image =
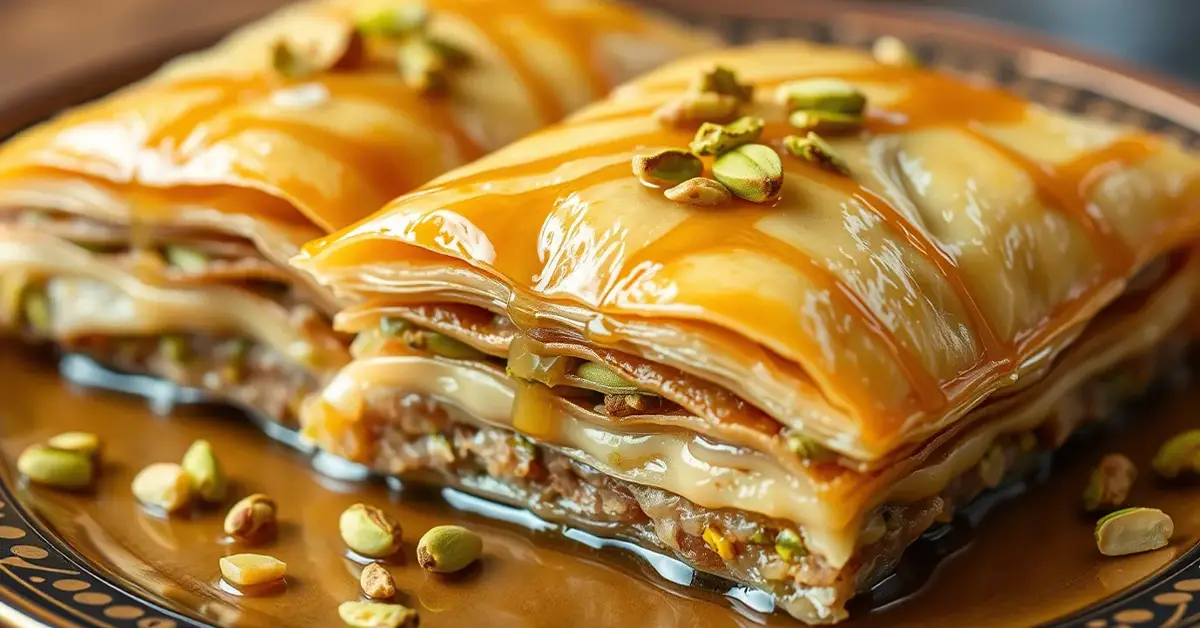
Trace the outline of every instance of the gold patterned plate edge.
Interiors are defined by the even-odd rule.
[[[803,4],[777,0],[741,0],[734,8],[708,0],[644,0],[644,4],[722,33],[732,42],[782,38],[800,38],[825,43],[866,47],[879,35],[896,35],[909,42],[927,65],[998,83],[1025,97],[1057,109],[1148,129],[1200,150],[1200,97],[1193,89],[1143,71],[1067,48],[1052,40],[982,20],[906,8],[883,8],[859,3]],[[161,607],[99,575],[22,505],[13,489],[12,475],[0,467],[0,623],[20,628],[58,626],[146,628],[202,627],[206,624]],[[1200,626],[1200,546],[1194,547],[1162,570],[1110,598],[1048,625],[1058,628],[1121,628],[1127,626]],[[172,50],[115,63],[108,70],[65,82],[71,87],[40,90],[0,112],[0,136],[45,117],[51,111],[98,96],[151,71],[162,59],[209,44],[215,36],[185,42]],[[203,401],[202,391],[179,391],[174,401]]]

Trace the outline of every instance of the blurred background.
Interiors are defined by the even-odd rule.
[[[287,2],[283,0],[0,0],[0,106],[67,79],[80,80],[80,75],[102,70],[108,64],[129,64],[131,60],[154,53],[203,46],[232,25],[255,18]],[[996,20],[1047,33],[1063,41],[1159,71],[1192,84],[1200,83],[1200,0],[868,0],[862,3],[887,7],[916,6]],[[861,3],[838,0],[644,0],[650,4],[692,14],[724,14],[747,10],[780,12],[796,6],[819,3],[852,5]]]

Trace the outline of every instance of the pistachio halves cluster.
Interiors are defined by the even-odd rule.
[[[796,129],[805,131],[805,135],[788,135],[783,140],[784,149],[790,154],[822,168],[846,175],[850,173],[849,166],[818,133],[834,134],[854,131],[861,126],[866,103],[866,95],[853,85],[841,79],[825,78],[814,78],[782,84],[776,91],[776,99],[789,110],[789,123]]]
[[[63,490],[84,490],[91,486],[99,469],[101,444],[98,435],[84,432],[67,432],[50,438],[45,443],[28,446],[19,456],[17,462],[18,470],[29,482]]]
[[[739,82],[734,71],[719,65],[704,71],[696,77],[682,95],[668,102],[655,111],[654,117],[667,126],[686,127],[705,122],[728,122],[737,117],[742,106],[750,102],[753,97],[753,86]]]
[[[136,498],[143,504],[169,514],[183,509],[191,504],[196,498],[208,502],[218,502],[224,499],[227,491],[227,479],[210,443],[204,440],[197,440],[189,447],[182,460],[182,464],[170,463],[154,463],[141,470],[134,478],[131,488]]]

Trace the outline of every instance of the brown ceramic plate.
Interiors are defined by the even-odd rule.
[[[291,448],[287,432],[268,439],[242,415],[205,405],[197,394],[165,388],[135,377],[106,375],[77,357],[60,361],[45,351],[0,344],[0,546],[0,623],[21,626],[337,626],[337,603],[357,598],[358,564],[344,555],[337,531],[337,515],[352,502],[364,501],[387,507],[407,529],[405,551],[391,565],[404,603],[420,610],[423,626],[710,626],[797,625],[770,611],[754,593],[696,572],[670,559],[543,522],[519,510],[493,506],[455,492],[363,482],[361,471]],[[1105,453],[1116,449],[1145,464],[1165,437],[1193,425],[1200,393],[1180,385],[1129,411],[1122,425],[1095,430],[1044,464],[1045,479],[1000,489],[911,548],[901,571],[858,601],[848,626],[1183,626],[1200,621],[1200,488],[1164,487],[1144,479],[1135,487],[1132,502],[1162,508],[1174,517],[1177,531],[1171,546],[1155,552],[1116,559],[1101,558],[1092,542],[1092,524],[1074,506],[1089,469]],[[1142,126],[1197,146],[1200,136],[1200,98],[1182,88],[986,25],[923,14],[885,12],[842,3],[812,7],[782,0],[746,0],[728,4],[737,15],[704,14],[687,0],[658,0],[657,5],[724,32],[733,40],[798,37],[863,46],[880,34],[896,34],[915,44],[928,63],[992,80],[1055,107]],[[218,586],[218,558],[234,551],[221,537],[222,510],[200,510],[168,521],[148,514],[136,505],[128,488],[135,471],[152,462],[176,460],[196,437],[214,441],[235,484],[235,496],[261,491],[276,497],[282,511],[279,537],[266,551],[289,563],[287,588],[261,597],[241,597]],[[102,480],[92,494],[73,495],[32,488],[14,480],[11,463],[24,447],[64,430],[96,431],[106,443]],[[415,566],[413,540],[430,525],[463,522],[484,535],[486,551],[482,562],[452,579],[430,575]],[[0,133],[127,81],[179,50],[172,50],[51,92],[17,100],[23,104],[0,111]],[[79,381],[142,389],[154,402],[126,394],[98,391],[61,380],[58,368]]]

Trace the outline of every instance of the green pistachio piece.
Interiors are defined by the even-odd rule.
[[[803,460],[821,461],[830,457],[832,452],[821,445],[818,441],[798,434],[791,434],[786,437],[786,442],[790,450]]]
[[[478,360],[488,357],[484,353],[467,344],[440,333],[426,331],[424,335],[424,346],[426,350],[437,355],[453,359]]]
[[[768,535],[762,530],[756,530],[747,540],[749,543],[761,545],[771,544],[773,542]]]
[[[808,555],[807,549],[801,537],[796,531],[784,528],[776,535],[775,544],[776,553],[784,560],[788,562],[794,562]]]
[[[163,251],[168,262],[172,265],[188,273],[201,273],[207,268],[209,261],[208,256],[197,250],[181,246],[166,246]]]
[[[723,125],[706,122],[702,124],[688,147],[697,155],[719,155],[739,146],[758,141],[762,134],[765,123],[762,118],[746,116],[738,119],[728,124]]]
[[[191,483],[193,491],[205,501],[210,502],[219,502],[225,498],[228,484],[226,476],[210,442],[201,439],[193,442],[184,455],[181,464]]]
[[[1173,534],[1174,524],[1170,517],[1158,509],[1134,507],[1116,511],[1102,518],[1096,523],[1095,538],[1099,551],[1106,556],[1118,556],[1155,550],[1166,546]]]
[[[872,47],[872,53],[877,62],[888,66],[913,68],[921,66],[919,60],[913,51],[901,40],[893,36],[882,36],[875,41]]]
[[[49,300],[45,292],[39,289],[33,289],[27,288],[22,294],[22,309],[25,321],[34,332],[40,335],[48,335],[51,330],[51,316]]]
[[[383,334],[390,336],[399,337],[404,332],[414,327],[410,322],[404,319],[396,317],[389,317],[385,316],[380,319],[380,329]]]
[[[697,93],[714,93],[734,97],[739,103],[749,103],[753,97],[753,85],[743,84],[738,81],[735,73],[730,69],[717,65],[697,76],[688,90]]]
[[[192,496],[191,481],[180,465],[172,463],[154,463],[141,470],[135,477],[131,485],[132,491],[139,501],[148,506],[156,507],[168,513],[176,512],[189,504]]]
[[[724,560],[731,560],[736,557],[736,548],[732,541],[715,528],[709,526],[704,529],[702,537],[705,542],[712,551],[717,554]]]
[[[711,92],[700,92],[685,94],[666,103],[654,112],[655,117],[661,124],[677,127],[684,127],[704,122],[727,122],[735,118],[739,107],[739,101],[733,96]]]
[[[159,351],[163,358],[174,364],[183,364],[188,358],[190,353],[187,339],[182,336],[174,335],[161,336],[158,343]]]
[[[94,459],[99,455],[101,447],[101,440],[96,434],[85,432],[75,431],[58,434],[47,440],[46,444],[50,447],[57,450],[79,453]]]
[[[728,189],[716,180],[700,177],[695,177],[664,191],[664,196],[668,199],[676,202],[699,206],[716,206],[726,203],[732,198]]]
[[[453,525],[441,525],[430,529],[420,539],[417,549],[417,560],[421,567],[429,571],[448,573],[458,571],[466,567],[478,559],[482,552],[482,540],[479,535],[464,527]]]
[[[862,114],[866,104],[865,94],[851,83],[840,79],[826,78],[814,78],[785,83],[776,90],[776,99],[786,105],[790,111],[801,110],[854,114]]]
[[[797,110],[789,115],[789,125],[801,130],[823,133],[836,134],[853,131],[861,127],[864,118],[859,114],[850,114],[831,112],[825,112],[805,110]]]
[[[849,166],[833,149],[827,142],[815,133],[810,132],[804,137],[790,135],[784,138],[783,143],[785,150],[790,154],[821,168],[845,175],[850,175]]]
[[[1136,468],[1130,459],[1120,454],[1109,454],[1104,457],[1093,471],[1083,495],[1083,503],[1085,511],[1092,512],[1104,509],[1110,510],[1121,506],[1126,500],[1137,475]]]
[[[339,518],[339,531],[344,542],[350,549],[363,556],[374,558],[383,558],[391,555],[400,549],[402,531],[399,523],[379,509],[358,502],[345,510]]]
[[[416,611],[407,607],[397,604],[372,601],[347,601],[338,606],[339,618],[350,628],[403,628],[416,627],[418,616]]]
[[[424,39],[413,38],[402,43],[397,52],[397,61],[401,75],[408,85],[419,92],[428,93],[443,90],[446,86],[447,72],[447,62],[437,48]]]
[[[759,144],[746,144],[723,154],[714,161],[712,168],[714,178],[725,186],[734,195],[746,200],[759,203],[766,202],[777,196],[782,187],[783,177],[783,166],[778,154],[770,147]]]
[[[399,6],[385,8],[362,14],[356,19],[356,29],[364,35],[396,38],[417,33],[423,30],[427,24],[429,17],[428,7],[423,2],[410,2]]]
[[[34,445],[25,449],[17,459],[17,470],[30,481],[34,483],[60,489],[71,490],[83,489],[91,485],[94,477],[95,467],[91,457],[79,452],[56,449],[40,445]]]
[[[695,155],[690,152],[678,149],[665,149],[646,155],[637,155],[632,158],[632,166],[633,172],[641,181],[650,185],[662,187],[671,187],[700,175],[703,171],[703,162]]]
[[[287,41],[279,40],[274,43],[271,49],[271,66],[277,73],[286,78],[301,78],[315,74],[316,69],[304,61],[303,57],[297,53]]]
[[[470,60],[469,53],[456,45],[443,39],[427,36],[424,39],[426,44],[434,49],[441,57],[443,61],[448,67],[457,68],[467,65]]]
[[[605,387],[612,388],[623,388],[632,390],[636,390],[636,385],[624,378],[608,367],[602,364],[589,361],[585,361],[576,368],[576,375],[581,378]]]
[[[1190,474],[1200,474],[1200,430],[1190,430],[1174,436],[1169,439],[1162,445],[1153,459],[1152,466],[1156,473],[1160,476],[1167,479],[1173,479],[1185,473]]]

